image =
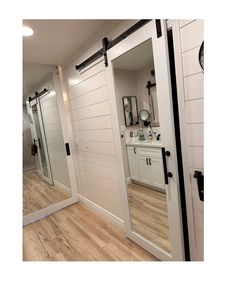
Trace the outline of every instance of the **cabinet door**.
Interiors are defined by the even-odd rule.
[[[137,159],[136,148],[134,147],[127,147],[128,157],[129,167],[130,173],[130,177],[133,179],[138,180],[139,178],[138,164]]]
[[[143,156],[138,156],[138,160],[139,172],[140,177],[139,180],[144,183],[148,184],[152,184],[152,179],[151,175],[152,175],[151,171],[151,167],[148,161],[149,157]]]
[[[165,188],[164,183],[164,177],[163,168],[162,159],[156,158],[150,158],[150,162],[151,164],[150,168],[152,180],[152,185],[157,187],[160,188]]]

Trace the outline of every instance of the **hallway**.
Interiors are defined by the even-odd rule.
[[[47,217],[25,226],[23,232],[23,261],[33,261],[37,260],[46,261],[98,261],[149,261],[157,259],[139,246],[125,237],[125,233],[119,228],[102,217],[96,214],[81,204],[77,203],[55,213]]]

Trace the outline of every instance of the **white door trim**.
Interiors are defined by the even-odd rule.
[[[179,187],[177,161],[174,131],[174,125],[171,94],[170,75],[168,55],[167,34],[166,22],[161,19],[162,35],[159,39],[156,36],[156,30],[155,21],[153,20],[125,39],[107,52],[109,64],[106,70],[107,79],[110,97],[111,112],[112,116],[117,159],[121,193],[126,231],[127,236],[146,249],[161,260],[184,260],[184,248],[182,224],[179,191]],[[131,230],[130,212],[129,211],[125,176],[123,162],[123,157],[117,110],[115,94],[115,83],[112,65],[112,61],[119,56],[152,37],[154,61],[158,91],[158,99],[161,110],[159,108],[159,118],[160,118],[162,142],[166,149],[171,152],[171,156],[168,160],[168,170],[173,173],[173,178],[169,181],[169,185],[166,186],[167,202],[171,206],[168,206],[168,213],[170,232],[169,231],[172,249],[170,254],[163,250],[159,247],[151,243]],[[158,66],[161,66],[161,72],[159,72]],[[161,51],[159,55],[159,50]]]

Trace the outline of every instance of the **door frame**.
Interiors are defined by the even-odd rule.
[[[70,145],[70,155],[68,156],[66,155],[69,177],[70,181],[71,197],[67,199],[60,202],[56,203],[32,213],[25,216],[23,216],[23,226],[33,222],[37,220],[45,217],[55,212],[79,201],[78,189],[77,182],[75,174],[75,168],[73,158],[73,152]],[[29,67],[41,70],[50,71],[52,72],[54,87],[57,97],[58,107],[60,118],[61,125],[64,141],[64,143],[69,143],[71,146],[70,138],[72,135],[72,130],[69,126],[68,111],[66,107],[66,102],[63,98],[62,85],[61,87],[62,82],[59,73],[59,67],[55,66],[46,66],[42,65],[38,67],[39,66],[35,64],[29,64]],[[27,103],[27,109],[30,107]]]
[[[189,244],[190,256],[191,260],[197,260],[197,255],[195,243],[196,243],[195,236],[195,223],[193,213],[193,206],[191,190],[191,185],[189,167],[188,163],[189,159],[188,154],[188,143],[187,129],[185,128],[186,122],[186,116],[184,96],[184,85],[183,70],[181,48],[181,42],[180,27],[179,20],[172,20],[167,23],[168,28],[172,29],[173,39],[173,45],[175,56],[175,65],[176,81],[178,98],[179,118],[179,122],[181,137],[181,141],[182,159],[184,171],[183,171],[185,187],[185,193],[187,216],[188,232],[189,240]]]
[[[32,107],[35,105],[37,109],[39,121],[39,125],[42,137],[42,141],[44,148],[46,161],[49,175],[49,177],[46,177],[43,172],[43,168],[40,150],[39,150],[37,154],[39,155],[39,162],[41,170],[41,175],[43,179],[51,185],[55,184],[54,183],[53,180],[52,171],[50,163],[50,161],[48,149],[45,132],[42,116],[40,104],[37,98],[31,102],[31,106],[30,110],[32,117],[33,123],[33,127],[35,134],[37,138],[37,143],[38,145],[38,140],[37,133],[35,125],[35,121],[34,119]]]
[[[114,133],[114,138],[116,146],[116,152],[118,168],[118,172],[120,183],[120,192],[122,200],[126,233],[127,237],[131,239],[161,260],[184,260],[184,246],[181,214],[179,185],[175,139],[171,91],[167,36],[167,28],[165,20],[161,20],[162,36],[157,38],[155,21],[152,20],[127,38],[123,40],[111,49],[107,51],[108,61],[108,66],[106,69],[106,73],[110,98],[110,102]],[[171,156],[168,160],[168,170],[173,173],[173,177],[166,186],[166,192],[168,208],[169,231],[172,249],[170,254],[161,248],[147,240],[131,230],[131,224],[130,213],[128,203],[127,187],[124,169],[123,157],[119,123],[116,100],[114,70],[111,61],[150,38],[152,39],[154,62],[158,91],[159,118],[161,127],[161,135],[163,144],[166,149],[171,152]],[[156,64],[161,66],[161,72],[157,72]],[[160,110],[163,105],[167,109]],[[159,55],[159,49],[161,52]]]

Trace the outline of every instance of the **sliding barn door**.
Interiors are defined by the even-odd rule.
[[[122,201],[127,237],[133,240],[161,260],[184,260],[184,251],[179,188],[175,139],[171,91],[169,62],[168,57],[167,35],[166,22],[162,20],[156,24],[156,20],[152,20],[112,48],[108,50],[108,66],[106,69],[107,80],[109,83],[109,93],[111,104],[111,110],[114,132],[119,178],[121,187]],[[151,52],[155,71],[156,91],[152,94],[157,104],[161,137],[161,146],[158,150],[161,156],[162,162],[162,170],[164,170],[164,187],[166,207],[166,213],[168,225],[157,232],[153,232],[151,238],[143,234],[149,229],[147,219],[153,218],[153,226],[160,217],[160,213],[155,212],[150,216],[145,216],[146,230],[142,230],[143,233],[139,233],[134,227],[133,217],[131,210],[129,196],[127,190],[127,181],[126,174],[124,170],[124,155],[122,139],[120,133],[120,125],[121,127],[120,114],[117,110],[118,106],[117,99],[117,77],[115,77],[115,68],[119,66],[119,69],[127,65],[127,58],[133,61],[132,69],[136,68],[133,63],[138,61],[132,57],[137,48],[143,52],[137,59],[147,57],[147,53]],[[165,244],[153,241],[161,238],[166,231],[167,233]],[[148,49],[144,50],[145,46],[151,47],[151,50]],[[142,216],[144,216],[144,201],[143,203],[143,212]],[[122,56],[125,56],[125,60],[121,60]],[[154,203],[158,200],[152,200]]]

